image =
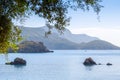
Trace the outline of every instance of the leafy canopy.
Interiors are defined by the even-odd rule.
[[[17,42],[21,40],[21,36],[20,35],[21,31],[17,26],[13,25],[13,20],[15,20],[30,16],[30,14],[34,14],[39,16],[40,18],[44,18],[46,21],[46,25],[47,25],[49,29],[54,28],[61,32],[64,30],[67,25],[69,25],[70,18],[68,16],[67,18],[68,9],[78,10],[80,9],[85,10],[89,10],[91,7],[97,14],[99,13],[102,6],[100,4],[101,0],[0,0],[0,53],[5,53],[7,52],[9,48],[17,49]],[[47,33],[51,33],[50,31]]]

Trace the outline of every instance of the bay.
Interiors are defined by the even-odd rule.
[[[19,66],[9,65],[5,65],[5,59],[4,55],[0,55],[0,80],[120,80],[120,50],[54,50],[54,53],[17,53],[13,53],[9,54],[9,60],[12,61],[17,57],[19,57],[23,58],[27,61],[27,65],[25,66]],[[92,57],[96,62],[97,63],[101,63],[104,65],[97,65],[89,67],[84,66],[83,63],[86,58],[89,58],[87,57]],[[109,62],[113,64],[112,66],[108,66],[105,64]]]

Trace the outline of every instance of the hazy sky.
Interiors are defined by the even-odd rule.
[[[91,36],[97,37],[103,40],[105,40],[114,44],[118,46],[120,46],[120,35],[119,37],[120,33],[120,0],[103,0],[103,2],[101,3],[104,7],[101,11],[99,15],[100,15],[100,21],[97,19],[98,17],[92,10],[84,12],[80,10],[76,12],[71,10],[71,12],[70,10],[68,15],[72,18],[71,19],[70,26],[66,27],[72,31],[72,33],[77,34],[87,34]],[[45,23],[44,19],[39,18],[36,16],[32,16],[32,17],[28,19],[24,22],[23,26],[32,27],[40,27],[45,25]]]

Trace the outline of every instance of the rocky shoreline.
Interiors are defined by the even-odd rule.
[[[23,42],[18,45],[19,49],[15,52],[19,53],[46,53],[53,52],[55,51],[51,51],[48,49],[47,48],[42,42],[26,41]],[[14,53],[14,51],[11,49],[9,49],[9,53]]]

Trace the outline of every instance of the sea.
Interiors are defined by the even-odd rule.
[[[1,54],[0,55],[0,80],[120,80],[120,50],[54,50],[54,52],[52,53],[8,53],[9,61],[13,61],[16,57],[19,57],[24,59],[27,61],[27,65],[23,66],[7,65],[5,65],[6,60],[5,59],[5,55]],[[96,63],[100,63],[103,65],[85,66],[83,64],[84,60],[89,57],[91,57]],[[113,64],[110,66],[108,66],[106,65],[108,62]]]

